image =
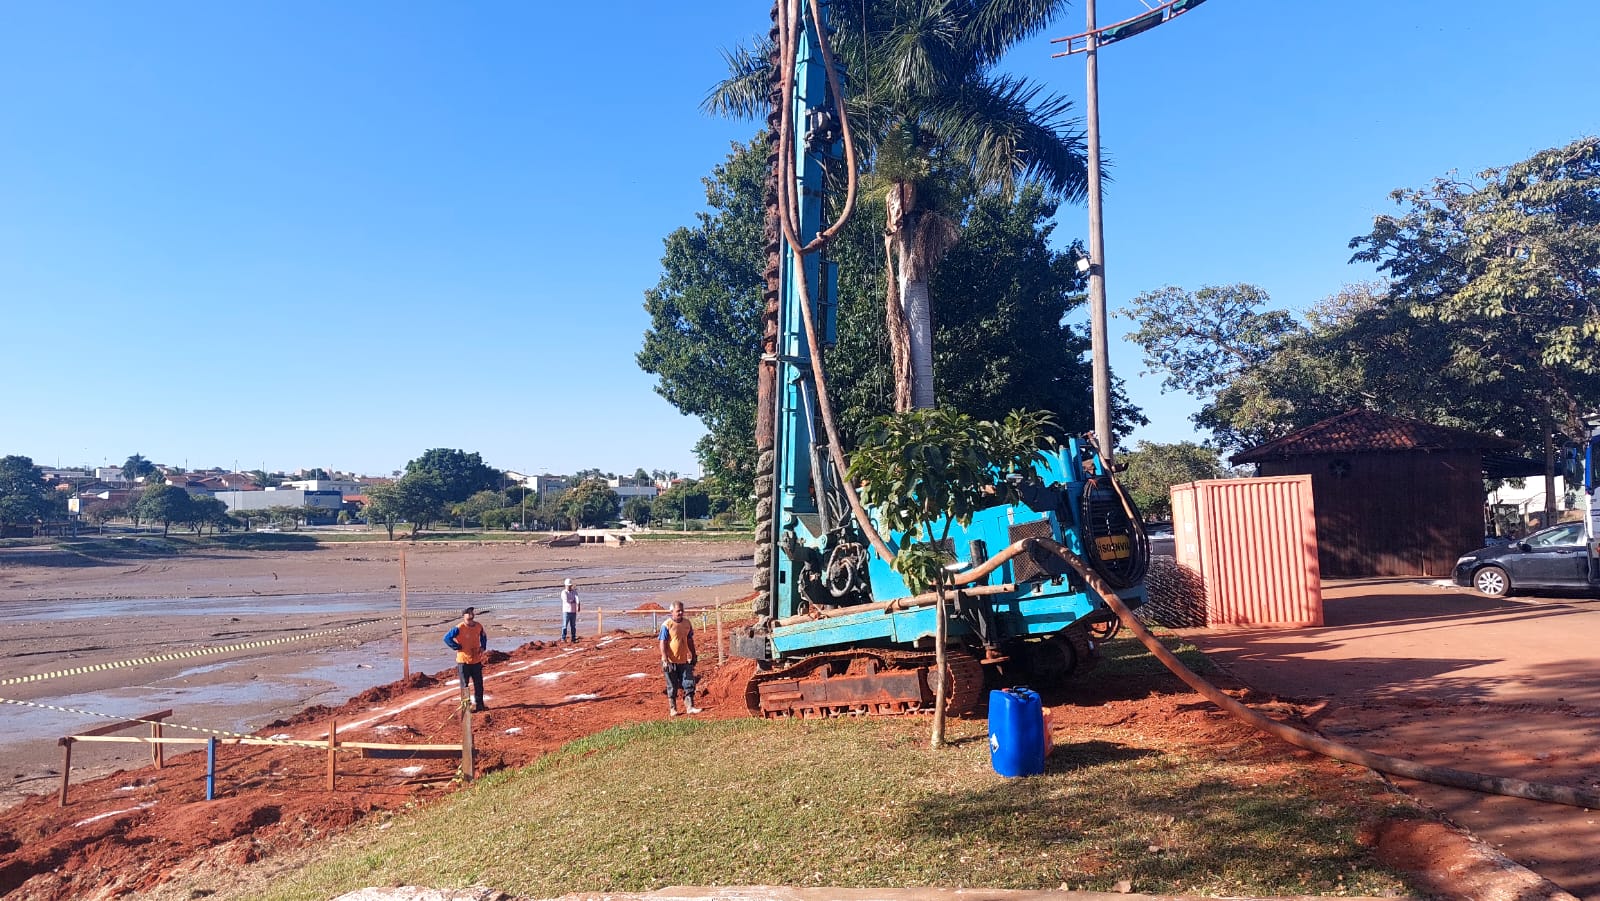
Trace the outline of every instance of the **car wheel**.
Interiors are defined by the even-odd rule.
[[[1482,594],[1493,597],[1503,597],[1509,593],[1511,586],[1509,578],[1505,570],[1497,566],[1486,566],[1475,573],[1473,577],[1473,585]]]

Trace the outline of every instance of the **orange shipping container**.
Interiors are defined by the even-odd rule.
[[[1197,574],[1204,587],[1208,626],[1321,626],[1323,622],[1319,564],[1311,476],[1293,476],[1201,481],[1171,487],[1177,564]]]

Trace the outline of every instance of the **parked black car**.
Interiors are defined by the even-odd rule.
[[[1474,587],[1483,594],[1496,597],[1504,596],[1518,589],[1583,589],[1597,587],[1591,579],[1589,555],[1586,548],[1583,522],[1572,522],[1537,531],[1520,540],[1482,548],[1461,557],[1454,568],[1453,580],[1457,585]]]

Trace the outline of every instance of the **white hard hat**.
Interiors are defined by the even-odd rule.
[[[568,578],[564,580],[564,586],[570,588],[573,584],[572,579]]]

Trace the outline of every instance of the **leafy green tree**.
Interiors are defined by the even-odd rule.
[[[478,491],[497,489],[503,480],[503,473],[484,464],[479,454],[455,449],[435,448],[426,451],[418,458],[408,462],[406,469],[407,476],[430,472],[438,478],[440,491],[439,502],[447,504],[463,501]]]
[[[1481,172],[1474,182],[1442,177],[1423,190],[1397,190],[1390,195],[1403,212],[1376,218],[1371,233],[1351,240],[1355,260],[1373,263],[1392,280],[1392,300],[1417,319],[1448,326],[1449,371],[1466,384],[1508,402],[1527,417],[1526,428],[1545,449],[1547,512],[1554,513],[1555,445],[1584,435],[1582,420],[1600,401],[1600,248],[1600,138],[1586,137],[1563,147],[1542,151],[1521,162]]]
[[[124,463],[122,469],[123,477],[131,482],[141,478],[148,477],[156,472],[156,466],[140,454],[134,453]]]
[[[1227,474],[1216,449],[1191,442],[1159,443],[1140,441],[1134,450],[1124,452],[1117,458],[1126,468],[1120,480],[1144,515],[1165,519],[1171,517],[1170,486],[1201,480],[1224,478]]]
[[[936,373],[944,404],[980,420],[997,421],[1018,407],[1048,411],[1065,432],[1078,433],[1093,428],[1092,385],[1088,336],[1065,321],[1084,301],[1084,277],[1076,271],[1074,248],[1058,251],[1050,247],[1057,204],[1037,185],[1026,185],[1013,195],[990,193],[975,197],[962,224],[963,240],[948,253],[932,278],[933,295],[947,300],[939,306],[934,340]],[[882,317],[883,271],[875,263],[881,228],[879,211],[867,210],[849,225],[832,251],[841,268],[840,339],[827,361],[831,386],[847,446],[876,417],[894,410],[888,333]],[[1128,402],[1120,382],[1113,382],[1113,430],[1121,436],[1147,421],[1137,407]]]
[[[513,524],[520,522],[520,512],[518,508],[512,507],[505,507],[482,512],[478,518],[483,528],[494,530],[506,530],[511,528]]]
[[[486,490],[475,493],[464,501],[451,506],[451,517],[456,520],[477,522],[482,523],[482,516],[488,512],[500,509],[507,505],[506,495],[498,491]]]
[[[439,518],[443,511],[443,485],[437,474],[430,471],[421,471],[408,474],[395,482],[374,486],[368,492],[368,506],[364,509],[369,522],[384,524],[390,540],[394,540],[394,527],[400,522],[409,522],[412,526],[410,537],[415,538],[417,534]]]
[[[652,517],[657,523],[671,521],[682,523],[688,518],[702,518],[711,514],[711,499],[703,480],[684,480],[657,496],[652,503]]]
[[[638,495],[630,498],[622,505],[621,518],[640,526],[648,525],[652,516],[652,501]]]
[[[603,479],[591,478],[584,480],[563,494],[562,511],[568,520],[582,527],[599,527],[617,518],[620,502],[618,495]]]
[[[103,527],[107,523],[114,519],[128,516],[128,511],[126,505],[107,500],[101,500],[88,504],[84,509],[84,516],[98,526]]]
[[[371,486],[366,492],[367,502],[362,509],[362,515],[369,524],[381,525],[385,527],[390,541],[394,540],[395,526],[404,519],[401,513],[403,504],[401,498],[402,491],[398,486],[398,482],[390,482]]]
[[[884,526],[905,536],[891,565],[915,594],[938,588],[936,643],[938,671],[932,744],[936,747],[944,743],[943,701],[947,674],[944,655],[946,563],[950,562],[942,546],[954,522],[969,525],[976,511],[1000,502],[1018,503],[1020,483],[1033,477],[1042,451],[1054,445],[1049,414],[1014,410],[1000,423],[981,421],[947,409],[905,411],[878,419],[850,462],[849,476],[862,486],[862,500],[875,508]]]
[[[908,540],[891,564],[915,594],[932,589],[947,559],[939,547],[954,523],[969,525],[975,512],[1001,502],[1018,503],[1018,480],[1032,478],[1044,449],[1054,446],[1053,425],[1047,413],[1014,411],[1001,422],[980,421],[948,409],[906,411],[877,419],[850,462],[850,477],[860,483],[862,501],[875,507],[886,528],[906,534]]]
[[[125,502],[128,517],[132,526],[138,528],[144,518],[139,503],[143,496],[145,486],[139,486],[131,489]]]
[[[645,309],[652,321],[636,359],[642,369],[659,377],[654,390],[685,414],[698,417],[708,432],[695,447],[703,463],[746,486],[746,495],[754,488],[755,416],[763,302],[764,216],[763,186],[766,175],[766,142],[760,138],[744,146],[735,146],[727,161],[715,167],[705,183],[708,212],[698,213],[696,226],[676,229],[665,240],[661,279],[645,295]]]
[[[196,535],[200,535],[205,526],[211,526],[215,532],[231,524],[231,520],[225,503],[215,497],[203,495],[190,496],[188,512],[184,523],[192,529]]]
[[[528,513],[530,526],[536,529],[558,529],[575,527],[576,523],[567,516],[564,505],[565,492],[535,495],[530,499]]]
[[[961,186],[1009,193],[1018,179],[1036,179],[1056,193],[1081,199],[1088,180],[1082,137],[1067,119],[1071,102],[1021,78],[994,71],[1005,51],[1042,30],[1067,5],[1065,0],[997,0],[982,4],[950,3],[943,0],[882,0],[868,4],[830,5],[834,51],[849,77],[845,102],[858,148],[873,170],[873,183],[885,209],[884,263],[895,272],[896,286],[886,310],[894,362],[896,410],[934,406],[933,319],[928,277],[957,239]],[[758,46],[729,54],[730,76],[714,88],[705,105],[713,112],[764,119],[770,102],[772,47]]]
[[[191,497],[185,489],[158,482],[147,485],[138,502],[142,519],[153,522],[160,522],[163,526],[163,537],[168,534],[173,523],[186,524],[190,521],[192,506]]]
[[[0,456],[0,536],[11,526],[38,523],[49,517],[55,508],[54,493],[44,480],[42,472],[29,457],[16,455]]]
[[[1071,264],[1071,255],[1049,247],[1054,204],[1038,187],[1027,187],[1013,195],[987,195],[974,201],[965,222],[966,238],[950,252],[934,277],[935,293],[949,300],[939,310],[936,365],[947,403],[978,417],[997,419],[1018,404],[1049,410],[1065,430],[1086,431],[1092,424],[1088,339],[1063,321],[1082,301],[1083,281]],[[708,432],[696,451],[732,506],[748,506],[754,483],[754,432],[760,333],[764,144],[759,141],[736,149],[706,182],[710,209],[694,228],[680,229],[668,237],[661,280],[645,299],[652,323],[637,361],[660,378],[656,390],[683,412],[700,417]],[[886,289],[881,257],[882,209],[868,208],[851,220],[829,251],[840,267],[839,343],[825,359],[844,442],[848,448],[871,419],[893,409],[894,383],[882,299]],[[1145,420],[1118,387],[1113,399],[1114,427],[1121,435]],[[653,510],[657,521],[679,518],[662,503]]]
[[[1238,284],[1226,286],[1205,286],[1194,293],[1172,285],[1138,295],[1121,315],[1133,319],[1140,327],[1126,336],[1143,348],[1145,366],[1163,374],[1163,387],[1204,397],[1234,381],[1241,373],[1264,363],[1287,337],[1304,331],[1287,311],[1260,309],[1271,300],[1264,290],[1252,285]]]

